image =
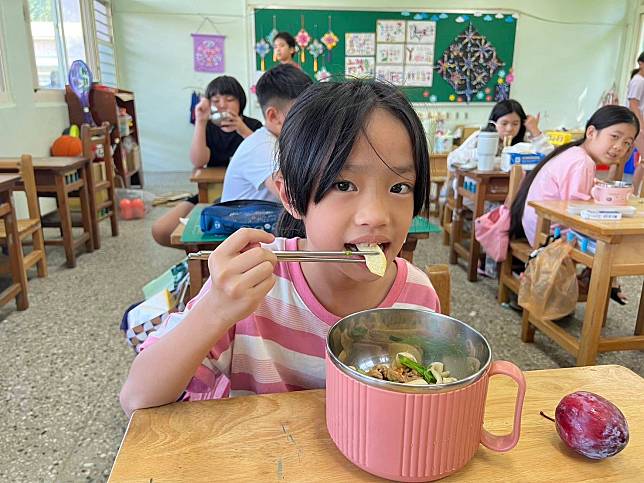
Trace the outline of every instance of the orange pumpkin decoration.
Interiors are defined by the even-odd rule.
[[[62,135],[56,139],[52,145],[51,150],[52,156],[80,156],[82,153],[82,143],[79,138],[68,135]]]

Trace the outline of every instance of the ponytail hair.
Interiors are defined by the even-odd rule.
[[[522,220],[529,191],[531,185],[541,169],[551,160],[569,149],[576,146],[581,146],[586,140],[586,134],[589,127],[592,126],[598,131],[616,124],[624,123],[633,125],[638,133],[640,129],[639,121],[634,113],[629,109],[625,107],[616,105],[608,105],[602,107],[595,112],[588,121],[585,128],[583,138],[560,146],[548,155],[531,171],[526,175],[521,184],[518,193],[511,206],[511,221],[509,233],[511,239],[516,239],[525,238],[525,234],[522,223]]]

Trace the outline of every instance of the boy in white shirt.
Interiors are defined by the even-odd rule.
[[[263,74],[256,85],[256,92],[265,120],[265,125],[246,138],[240,145],[231,160],[226,172],[221,202],[242,199],[246,200],[253,199],[280,202],[273,179],[273,174],[276,169],[275,152],[278,137],[287,114],[296,98],[313,82],[302,70],[288,64],[281,64]]]

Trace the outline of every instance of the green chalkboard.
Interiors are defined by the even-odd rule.
[[[512,71],[517,20],[511,13],[462,13],[382,11],[316,10],[272,9],[267,8],[254,10],[255,34],[255,45],[263,39],[269,39],[274,28],[280,31],[287,31],[295,37],[303,26],[311,37],[318,40],[331,28],[339,40],[336,47],[318,57],[318,69],[324,68],[335,77],[342,77],[345,73],[345,33],[376,33],[377,21],[382,20],[406,21],[406,25],[418,21],[435,22],[435,31],[432,86],[402,87],[411,102],[470,102],[474,103],[495,102],[498,96],[509,96],[509,91],[514,75]],[[305,61],[301,62],[301,54],[296,54],[296,60],[309,75],[314,76],[313,57],[305,50]],[[274,65],[271,49],[264,58],[264,68],[268,69]],[[261,70],[262,64],[260,56],[256,54],[256,69]],[[441,66],[447,73],[448,81],[440,73]],[[410,64],[393,69],[407,69]],[[428,64],[421,69],[427,71]],[[408,69],[413,72],[415,66]]]

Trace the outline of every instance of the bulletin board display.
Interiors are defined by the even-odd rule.
[[[517,20],[517,15],[510,13],[456,13],[430,12],[276,9],[254,9],[254,42],[257,71],[269,69],[276,63],[273,57],[272,38],[279,31],[286,31],[295,37],[298,47],[295,59],[305,72],[320,81],[330,78],[358,77],[383,79],[400,86],[411,102],[472,103],[494,102],[509,98],[511,85],[514,79],[513,62]]]

